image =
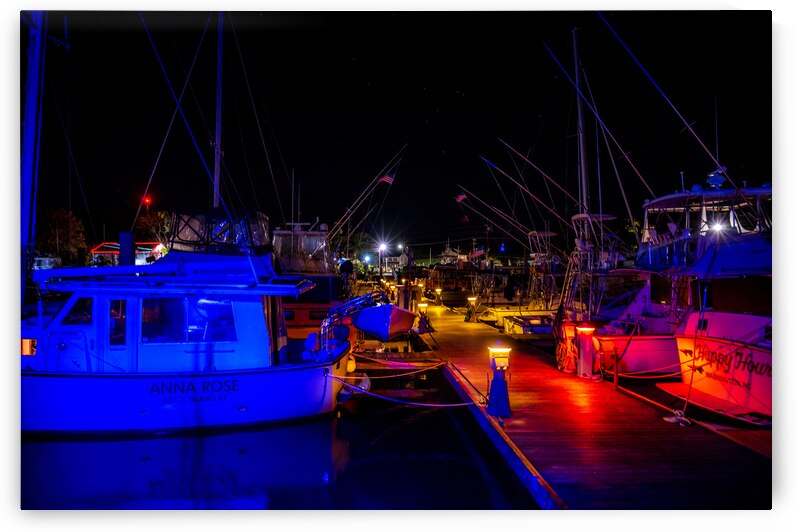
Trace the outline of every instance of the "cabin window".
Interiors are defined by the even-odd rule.
[[[288,310],[284,311],[284,316],[285,320],[290,321],[295,319],[295,315],[294,311],[293,311]]]
[[[78,298],[72,307],[62,321],[62,325],[90,325],[92,322],[92,298],[85,297],[83,298]]]
[[[142,343],[199,342],[236,341],[237,337],[231,301],[196,297],[187,298],[148,298],[143,300],[142,315]]]
[[[312,320],[322,320],[326,318],[328,314],[328,311],[324,310],[310,310],[309,313],[309,318]]]
[[[110,300],[109,330],[109,345],[126,345],[126,300]]]
[[[185,304],[183,298],[144,298],[142,306],[142,343],[158,343],[181,342],[185,341]]]
[[[208,342],[231,341],[237,340],[235,324],[231,301],[202,298],[190,298],[186,300],[187,306],[188,330],[188,341],[195,342]]]

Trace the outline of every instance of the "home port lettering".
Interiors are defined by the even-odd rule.
[[[227,400],[227,393],[239,391],[239,379],[215,379],[197,381],[189,380],[177,380],[153,382],[150,388],[150,395],[156,395],[161,396],[164,402],[177,402],[190,401],[194,402],[215,401]]]

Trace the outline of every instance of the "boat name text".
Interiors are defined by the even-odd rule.
[[[213,380],[204,380],[196,382],[191,380],[180,380],[153,382],[150,389],[150,395],[199,394],[208,394],[226,392],[234,392],[239,390],[239,379],[215,379]]]
[[[768,363],[755,360],[752,352],[740,350],[731,353],[727,353],[711,350],[706,344],[697,344],[695,353],[691,350],[681,350],[687,357],[693,357],[693,362],[714,367],[728,374],[733,371],[738,372],[745,372],[751,375],[755,374],[771,378],[772,376],[772,366]]]

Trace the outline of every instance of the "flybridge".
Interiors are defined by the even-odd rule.
[[[128,293],[145,292],[157,288],[159,292],[183,292],[189,290],[195,293],[210,292],[221,294],[244,293],[248,294],[296,297],[313,288],[314,284],[307,279],[285,278],[276,275],[266,257],[221,256],[189,254],[182,252],[172,252],[156,263],[146,266],[115,266],[38,270],[33,273],[33,279],[47,289],[65,291],[85,289],[95,292],[121,292]]]

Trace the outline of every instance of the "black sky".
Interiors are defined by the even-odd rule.
[[[454,202],[460,184],[499,209],[513,212],[527,226],[542,229],[544,214],[507,179],[486,167],[482,156],[515,177],[523,174],[529,190],[548,200],[544,179],[510,154],[499,139],[510,144],[577,196],[574,89],[545,46],[573,73],[572,28],[579,28],[580,57],[600,116],[657,196],[679,190],[682,170],[686,187],[702,182],[715,165],[596,12],[392,12],[277,13],[234,12],[225,14],[223,134],[227,183],[234,183],[238,191],[228,201],[264,211],[276,225],[291,217],[290,174],[301,184],[301,221],[321,220],[332,225],[397,152],[403,148],[392,186],[380,185],[373,216],[361,227],[374,237],[426,248],[448,240],[467,249],[470,237],[484,237],[484,221]],[[147,32],[147,27],[174,90],[179,92],[195,54],[196,64],[182,106],[209,167],[213,169],[210,142],[215,121],[216,17],[212,13],[51,12],[49,22],[40,194],[42,206],[68,206],[85,220],[89,241],[129,230],[150,174],[155,170],[150,192],[157,208],[169,210],[210,205],[210,181],[179,115],[158,159],[175,105]],[[763,184],[772,182],[772,23],[770,11],[604,12],[604,16],[711,151],[715,152],[735,183]],[[601,178],[604,209],[626,218],[606,148],[600,146],[598,173],[594,119],[586,112],[593,210],[597,210],[596,182]],[[643,199],[650,197],[625,161],[616,162],[636,217]],[[573,215],[576,207],[558,195],[551,200],[562,215]],[[24,64],[28,36],[23,22],[20,47]]]

